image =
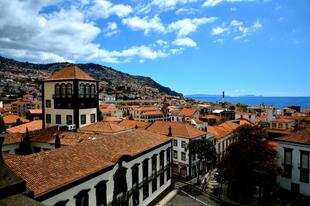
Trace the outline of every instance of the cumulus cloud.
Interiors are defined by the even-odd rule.
[[[240,21],[236,20],[232,20],[230,24],[232,28],[232,30],[238,35],[234,36],[234,40],[238,40],[246,37],[250,35],[250,34],[259,30],[263,27],[259,20],[255,21],[253,25],[249,26],[244,26],[244,23]]]
[[[177,15],[186,14],[193,14],[198,11],[196,10],[198,9],[190,8],[181,8],[175,11],[176,16]]]
[[[72,62],[79,61],[87,61],[120,62],[128,61],[129,58],[138,58],[154,60],[154,59],[166,57],[174,53],[170,51],[166,51],[159,49],[155,49],[151,46],[144,45],[136,46],[131,46],[122,50],[113,50],[111,51],[101,48],[101,45],[93,42],[102,31],[94,22],[86,18],[86,14],[74,7],[67,9],[60,9],[47,14],[41,11],[46,7],[56,3],[53,1],[43,1],[31,0],[27,1],[9,0],[2,0],[0,3],[0,54],[2,55],[34,62],[39,62],[43,63],[68,61]],[[110,31],[114,31],[118,28],[116,23],[110,22],[107,27]]]
[[[156,9],[157,12],[162,12],[174,9],[179,5],[184,5],[190,3],[196,2],[198,0],[152,0],[152,1],[140,7],[138,10],[139,13],[148,13],[153,10]]]
[[[176,21],[169,24],[167,30],[170,32],[176,31],[177,32],[177,36],[180,37],[185,36],[191,33],[196,31],[198,28],[200,26],[204,24],[210,23],[214,22],[217,18],[216,17],[212,17],[206,18],[208,17],[204,17],[202,18],[192,18],[194,19],[187,18]]]
[[[257,0],[206,0],[203,4],[202,6],[205,7],[213,7],[225,2],[229,3],[242,2],[253,2]]]
[[[96,18],[107,18],[112,15],[115,15],[122,18],[128,16],[132,11],[133,10],[131,6],[130,5],[118,4],[113,5],[110,1],[104,0],[95,0],[94,2],[90,4],[86,7],[88,16]]]
[[[185,38],[181,38],[177,39],[171,43],[178,46],[192,47],[196,47],[197,45],[197,43],[191,39],[187,37]]]
[[[137,16],[126,18],[125,17],[122,21],[122,23],[126,25],[133,30],[140,30],[144,31],[145,34],[148,34],[150,31],[163,32],[165,31],[165,28],[161,21],[161,20],[157,15],[152,18],[148,18],[148,17],[141,18]]]
[[[114,22],[108,22],[106,28],[104,30],[105,36],[110,37],[120,32],[118,29],[118,27],[116,23]]]
[[[220,27],[216,27],[212,29],[211,34],[211,35],[215,36],[216,35],[220,35],[228,31],[228,28]]]

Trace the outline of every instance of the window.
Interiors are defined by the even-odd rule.
[[[300,181],[305,183],[309,183],[309,153],[304,151],[301,151],[300,154]]]
[[[167,181],[170,180],[171,176],[171,170],[169,166],[166,172],[167,174]]]
[[[95,85],[91,85],[91,98],[95,98],[96,96],[96,90]]]
[[[186,161],[186,154],[187,153],[183,152],[181,154],[181,159],[182,161]]]
[[[149,195],[149,190],[148,175],[148,159],[145,159],[143,162],[143,182],[144,180],[143,185],[143,199],[146,199]]]
[[[133,166],[132,169],[132,187],[137,186],[139,183],[139,170],[138,166],[140,165],[137,164]]]
[[[95,114],[91,114],[91,123],[94,123],[95,121]]]
[[[55,86],[55,97],[58,98],[60,97],[60,86],[61,85],[57,84]]]
[[[178,152],[175,150],[173,150],[173,158],[176,159],[178,158]]]
[[[46,100],[46,108],[51,108],[51,100]]]
[[[177,140],[173,140],[173,146],[177,146]]]
[[[164,151],[161,151],[160,154],[160,169],[163,169],[164,167]]]
[[[156,174],[157,168],[157,155],[156,154],[152,156],[152,175]]]
[[[86,124],[86,115],[81,115],[81,124]]]
[[[166,151],[166,161],[168,165],[171,161],[171,148],[168,148]]]
[[[69,125],[73,124],[72,117],[72,115],[66,115],[66,121],[67,125]]]
[[[84,84],[80,84],[79,94],[80,98],[84,98],[85,96],[85,85]]]
[[[85,95],[86,98],[89,98],[90,96],[90,85],[88,84],[86,84],[85,91],[86,94]]]
[[[292,149],[288,148],[284,148],[284,174],[283,176],[287,178],[291,178],[292,174]]]
[[[61,115],[56,115],[56,124],[61,124]]]
[[[194,154],[196,153],[192,154],[192,160],[195,161],[196,159],[196,154]]]
[[[279,123],[278,126],[281,130],[283,128],[283,124],[281,123]]]
[[[186,142],[185,141],[181,141],[181,147],[184,148],[186,147]]]
[[[96,190],[96,205],[99,206],[106,206],[107,204],[107,194],[106,185],[106,181],[102,181],[100,182],[95,186]]]
[[[72,84],[67,84],[67,96],[68,98],[72,98],[72,92],[73,94],[72,89]]]
[[[89,197],[88,192],[91,190],[89,189],[85,190],[80,191],[76,196],[73,197],[76,199],[76,204],[74,205],[79,206],[89,206]]]
[[[276,128],[277,126],[277,124],[276,123],[272,123],[272,128]]]
[[[160,176],[160,185],[161,187],[164,183],[164,174],[166,173],[161,173]]]
[[[154,193],[157,189],[157,175],[154,179],[153,177],[152,184],[152,193]]]
[[[66,86],[67,85],[63,84],[61,86],[61,97],[64,98],[66,97]]]
[[[46,123],[49,124],[51,123],[51,115],[50,114],[46,114]]]

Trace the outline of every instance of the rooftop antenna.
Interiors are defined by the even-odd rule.
[[[226,92],[222,91],[222,103],[224,103],[225,93]]]

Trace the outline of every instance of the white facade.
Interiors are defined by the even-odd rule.
[[[226,150],[229,145],[236,141],[236,135],[232,133],[228,135],[226,135],[226,136],[219,139],[216,139],[215,141],[215,145],[216,151],[218,155],[218,158],[221,159],[225,153]]]
[[[256,114],[254,113],[240,113],[236,112],[235,115],[235,119],[237,120],[241,119],[245,119],[253,123],[254,124],[256,124]]]
[[[301,175],[301,153],[303,152],[308,157],[308,161],[304,160],[303,165],[309,165],[309,161],[310,145],[302,144],[298,144],[280,141],[279,144],[279,151],[278,149],[279,157],[278,164],[283,167],[287,175],[282,176],[278,176],[277,180],[281,187],[285,189],[290,191],[299,190],[299,193],[310,197],[309,171],[309,168],[304,170],[305,171],[304,176],[308,181],[302,181]],[[290,159],[288,153],[285,159],[285,151],[291,151],[291,157]]]
[[[114,175],[121,166],[127,168],[126,177],[127,182],[126,182],[129,194],[133,187],[132,182],[132,167],[137,164],[139,169],[139,185],[143,185],[143,166],[142,162],[148,158],[148,180],[149,178],[148,187],[148,192],[149,196],[144,199],[143,196],[143,186],[139,190],[139,205],[147,205],[153,201],[157,197],[171,186],[171,180],[172,174],[171,167],[171,141],[159,147],[136,158],[130,160],[130,162],[122,161],[117,164],[110,170],[106,171],[99,175],[76,185],[51,197],[42,201],[42,203],[48,206],[52,206],[58,202],[67,200],[66,206],[75,206],[75,197],[80,191],[84,190],[88,190],[89,204],[91,206],[96,205],[96,185],[102,181],[106,181],[106,201],[109,206],[113,200],[114,184]],[[157,155],[157,187],[156,191],[152,192],[152,159],[153,155]],[[160,152],[164,152],[164,167],[162,170],[160,167]],[[160,176],[161,172],[164,172],[164,184],[160,186]],[[133,202],[132,196],[130,196],[128,202],[130,206],[134,205]],[[170,160],[167,161],[167,152],[170,152]],[[170,173],[170,179],[167,175],[169,169]]]

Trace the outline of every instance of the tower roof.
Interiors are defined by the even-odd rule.
[[[86,80],[95,81],[95,79],[90,76],[79,68],[80,67],[74,66],[67,66],[62,69],[52,74],[49,78],[45,79],[45,81],[58,80],[64,80],[73,79]]]

